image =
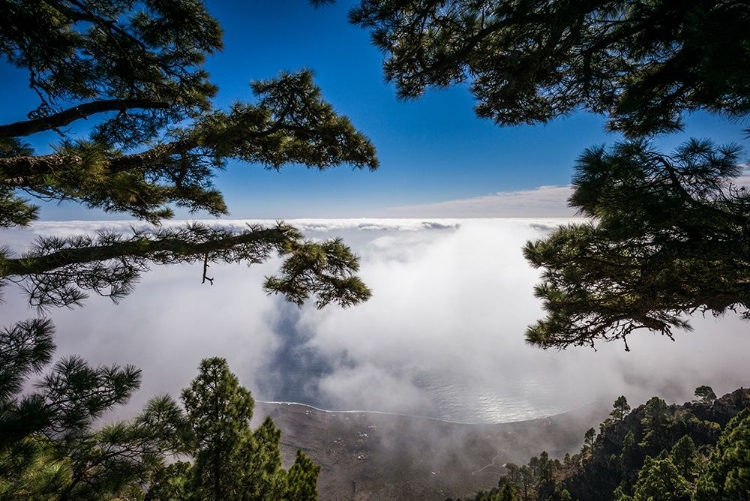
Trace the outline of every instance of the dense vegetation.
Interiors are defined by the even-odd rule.
[[[19,323],[15,332],[4,331],[0,336],[0,402],[2,433],[0,437],[0,500],[102,500],[113,499],[146,500],[191,500],[304,501],[317,499],[316,487],[319,467],[300,451],[290,469],[284,471],[279,446],[281,433],[268,418],[255,431],[250,428],[254,402],[249,391],[242,387],[223,359],[217,358],[202,360],[198,375],[182,393],[182,407],[167,395],[151,399],[141,413],[130,421],[109,423],[95,429],[94,421],[106,411],[127,401],[140,384],[140,371],[131,366],[93,367],[77,357],[62,358],[34,384],[34,391],[22,393],[29,374],[43,370],[50,362],[54,346],[48,320]],[[20,338],[20,343],[8,342]]]
[[[505,464],[507,474],[492,491],[479,493],[473,499],[477,501],[550,501],[588,500],[607,501],[744,501],[750,492],[750,389],[740,389],[717,399],[710,387],[702,386],[695,391],[698,400],[681,405],[667,405],[661,398],[653,397],[645,404],[631,410],[624,396],[615,401],[610,418],[600,424],[598,435],[593,428],[586,433],[581,451],[571,456],[567,454],[562,460],[550,458],[546,452],[530,459],[527,465]]]

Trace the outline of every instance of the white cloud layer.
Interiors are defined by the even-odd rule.
[[[693,319],[693,333],[678,333],[676,342],[648,333],[634,333],[629,354],[621,344],[604,344],[593,350],[542,351],[524,344],[523,331],[543,313],[531,291],[539,273],[525,263],[520,249],[527,240],[539,238],[556,225],[570,220],[491,219],[417,220],[388,219],[382,220],[290,220],[312,238],[341,236],[361,254],[361,275],[375,295],[368,303],[348,309],[303,307],[299,309],[261,291],[263,276],[274,273],[279,260],[249,268],[239,265],[213,266],[214,286],[200,285],[200,266],[156,267],[119,306],[101,298],[91,298],[83,309],[51,311],[58,330],[58,355],[79,354],[96,364],[131,363],[143,368],[143,387],[121,416],[133,414],[150,396],[161,393],[177,394],[196,374],[201,357],[225,356],[242,381],[260,400],[296,400],[331,409],[361,409],[433,416],[451,420],[495,422],[532,418],[568,410],[600,398],[610,402],[623,393],[635,404],[655,394],[677,401],[690,399],[695,386],[709,384],[719,393],[750,384],[750,366],[745,358],[750,349],[747,325],[734,317]],[[20,251],[37,234],[64,235],[79,231],[93,231],[99,226],[127,228],[127,223],[36,223],[31,229],[4,232],[4,242]],[[2,308],[2,325],[34,315],[9,285]]]

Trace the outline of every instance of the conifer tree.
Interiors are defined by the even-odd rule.
[[[510,483],[505,483],[500,486],[499,490],[495,496],[491,498],[491,501],[518,501],[521,499],[518,495],[514,484]]]
[[[637,446],[634,435],[632,431],[628,431],[623,440],[621,456],[621,464],[624,478],[628,483],[630,485],[635,482],[639,465],[639,456]]]
[[[595,441],[596,433],[594,428],[592,427],[585,432],[584,439],[584,445],[582,446],[581,453],[584,454],[587,452],[590,454],[594,452],[593,451],[595,446]]]
[[[298,450],[295,461],[288,473],[288,491],[285,499],[289,501],[317,501],[318,497],[317,492],[317,481],[320,470],[320,466],[316,464],[301,451]]]
[[[614,419],[618,421],[623,421],[625,416],[628,414],[631,409],[630,405],[629,405],[625,396],[619,396],[615,401],[613,405],[613,409],[610,415]]]
[[[246,476],[243,482],[244,499],[255,501],[282,499],[285,493],[292,490],[291,479],[282,468],[282,462],[281,453],[279,448],[281,436],[281,432],[276,427],[271,418],[267,417],[258,429],[253,432],[253,439],[244,445],[251,448],[247,453],[248,461]]]
[[[698,480],[696,486],[695,501],[739,501],[745,499],[750,491],[750,409],[745,409],[734,417],[727,425],[718,443],[715,451],[711,456],[705,471]]]
[[[252,432],[249,425],[255,403],[248,391],[240,385],[235,375],[231,373],[225,360],[218,358],[210,358],[202,361],[199,368],[199,374],[181,394],[186,414],[195,435],[195,453],[193,495],[200,499],[220,501],[239,498],[244,491],[243,482],[249,458],[242,452],[247,452],[253,448],[247,443],[253,440]]]
[[[42,372],[51,361],[54,329],[48,320],[32,319],[3,330],[0,334],[0,499],[110,499],[130,491],[139,492],[141,483],[148,480],[153,472],[162,466],[166,453],[180,452],[185,425],[181,412],[170,399],[155,399],[131,422],[111,423],[94,430],[94,422],[110,409],[127,401],[140,384],[140,371],[132,367],[105,366],[93,367],[79,357],[67,357],[58,361],[29,390],[28,377]]]
[[[646,457],[643,467],[639,473],[639,477],[634,489],[634,501],[662,500],[667,501],[690,501],[691,486],[686,479],[681,476],[669,457],[665,454],[655,459],[650,457]]]
[[[40,100],[24,120],[0,125],[0,227],[25,226],[38,217],[39,209],[21,194],[52,201],[71,201],[113,213],[125,213],[154,225],[173,216],[175,206],[219,216],[229,211],[211,179],[232,159],[277,170],[288,164],[301,164],[310,168],[325,169],[343,164],[375,170],[378,164],[372,144],[322,98],[309,71],[281,74],[278,78],[251,83],[254,100],[234,103],[228,110],[215,109],[212,100],[218,90],[202,67],[206,58],[222,47],[221,28],[199,1],[183,0],[137,4],[121,0],[102,3],[92,0],[42,0],[29,2],[5,1],[0,29],[0,53],[9,66],[25,79]],[[134,230],[131,234],[105,233],[96,237],[44,238],[22,256],[11,256],[7,250],[0,251],[0,286],[15,283],[21,286],[35,307],[78,305],[91,291],[118,299],[127,294],[150,264],[203,263],[203,282],[212,281],[206,270],[214,262],[260,263],[276,252],[287,258],[282,276],[267,280],[266,289],[297,303],[316,294],[319,306],[332,302],[350,305],[368,299],[369,291],[355,275],[358,260],[339,239],[322,244],[306,241],[291,227],[281,224],[268,228],[210,228],[194,224],[171,229]],[[36,154],[24,138],[46,131],[58,134],[51,153]],[[80,126],[84,118],[92,126],[79,135],[67,126]]]
[[[685,435],[672,447],[671,454],[672,463],[677,467],[679,472],[686,480],[691,481],[695,467],[696,461],[696,447],[694,442],[689,435]]]
[[[661,444],[667,442],[668,437],[665,436],[670,421],[667,412],[667,405],[665,401],[655,396],[648,400],[645,406],[645,416],[642,420],[643,430],[643,436],[639,446],[654,451],[658,452],[662,450]]]
[[[183,433],[184,453],[192,457],[191,462],[174,464],[157,470],[146,494],[146,500],[163,501],[173,499],[239,501],[303,501],[317,499],[317,479],[320,468],[301,452],[298,452],[295,462],[288,471],[283,470],[280,448],[281,433],[270,418],[266,418],[259,428],[253,431],[250,426],[254,405],[254,401],[249,391],[240,385],[236,376],[231,372],[225,359],[216,357],[202,360],[198,375],[182,393],[186,423],[190,433]]]
[[[535,481],[533,473],[530,467],[526,465],[522,465],[519,470],[519,485],[520,495],[523,501],[529,501],[531,498],[535,484]]]
[[[691,329],[685,316],[698,310],[719,315],[733,310],[749,319],[750,296],[747,282],[750,272],[745,250],[750,244],[750,194],[732,185],[732,178],[742,170],[739,160],[740,149],[737,145],[715,146],[709,141],[690,141],[680,147],[670,156],[662,155],[643,140],[618,144],[609,151],[602,147],[589,149],[579,158],[571,203],[596,222],[563,226],[546,238],[526,245],[523,253],[533,266],[543,268],[542,281],[535,289],[535,295],[543,299],[547,317],[527,329],[527,341],[542,348],[593,345],[596,340],[624,339],[636,329],[649,329],[672,337],[674,328]]]
[[[350,13],[350,21],[370,31],[373,43],[385,53],[384,70],[386,79],[394,83],[400,98],[417,98],[428,89],[467,83],[477,101],[476,114],[504,125],[545,122],[582,108],[609,115],[609,127],[637,136],[680,128],[682,111],[703,109],[741,117],[750,112],[750,37],[750,10],[746,2],[702,0],[688,2],[603,0],[581,2],[491,1],[476,2],[471,0],[409,1],[362,0]]]
[[[697,398],[704,402],[710,402],[716,400],[717,396],[716,395],[711,387],[706,385],[703,385],[696,388],[694,393]]]

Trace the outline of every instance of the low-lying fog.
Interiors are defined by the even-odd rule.
[[[470,219],[458,220],[292,220],[309,238],[343,237],[361,256],[361,276],[374,292],[369,303],[347,309],[330,306],[318,312],[311,304],[300,309],[262,292],[262,279],[276,270],[279,260],[248,268],[243,265],[213,266],[214,286],[202,285],[200,265],[157,267],[144,276],[134,293],[115,306],[107,299],[93,297],[81,308],[50,311],[57,327],[57,356],[78,354],[96,364],[134,364],[143,370],[143,385],[127,408],[116,411],[117,418],[134,414],[150,396],[164,392],[177,396],[196,374],[200,358],[222,355],[257,400],[302,402],[326,409],[371,410],[429,416],[461,422],[498,422],[528,419],[561,412],[598,400],[609,401],[624,393],[634,405],[655,394],[679,402],[691,399],[694,387],[708,383],[720,394],[750,383],[750,333],[747,325],[731,315],[693,319],[694,333],[677,332],[676,343],[663,336],[638,331],[630,337],[631,353],[619,342],[563,351],[545,351],[524,345],[523,330],[541,315],[540,303],[531,293],[540,273],[527,265],[520,250],[526,240],[540,238],[562,220]],[[4,231],[4,242],[18,252],[38,234],[69,234],[85,229],[127,227],[125,223],[36,223],[31,230]],[[10,284],[4,290],[5,303],[0,308],[3,327],[36,314]]]

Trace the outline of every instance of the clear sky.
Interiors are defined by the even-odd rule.
[[[565,187],[570,181],[574,160],[588,146],[618,141],[619,135],[603,132],[604,118],[582,113],[555,120],[547,125],[502,128],[474,116],[472,96],[462,87],[430,92],[418,101],[397,101],[394,86],[384,82],[381,64],[383,55],[369,43],[369,33],[347,23],[347,12],[355,0],[340,0],[335,5],[315,10],[306,0],[255,0],[251,2],[207,0],[208,10],[219,19],[225,31],[224,51],[211,58],[206,66],[220,90],[216,103],[220,108],[236,100],[250,100],[249,80],[275,77],[282,70],[312,69],[326,99],[374,142],[382,166],[377,172],[357,171],[344,167],[322,172],[291,165],[278,172],[264,170],[261,166],[232,163],[215,181],[225,196],[233,218],[356,217],[383,217],[548,216],[565,215],[566,188],[537,190],[544,186]],[[689,135],[710,137],[719,142],[744,142],[742,129],[748,126],[703,114],[689,116],[686,134],[664,137],[659,142],[668,150]],[[0,123],[22,120],[24,114],[35,106],[34,97],[25,87],[25,76],[0,63],[0,93],[16,97],[0,111]],[[44,207],[42,219],[110,217],[71,205]],[[36,146],[48,138],[40,137],[32,140]]]

